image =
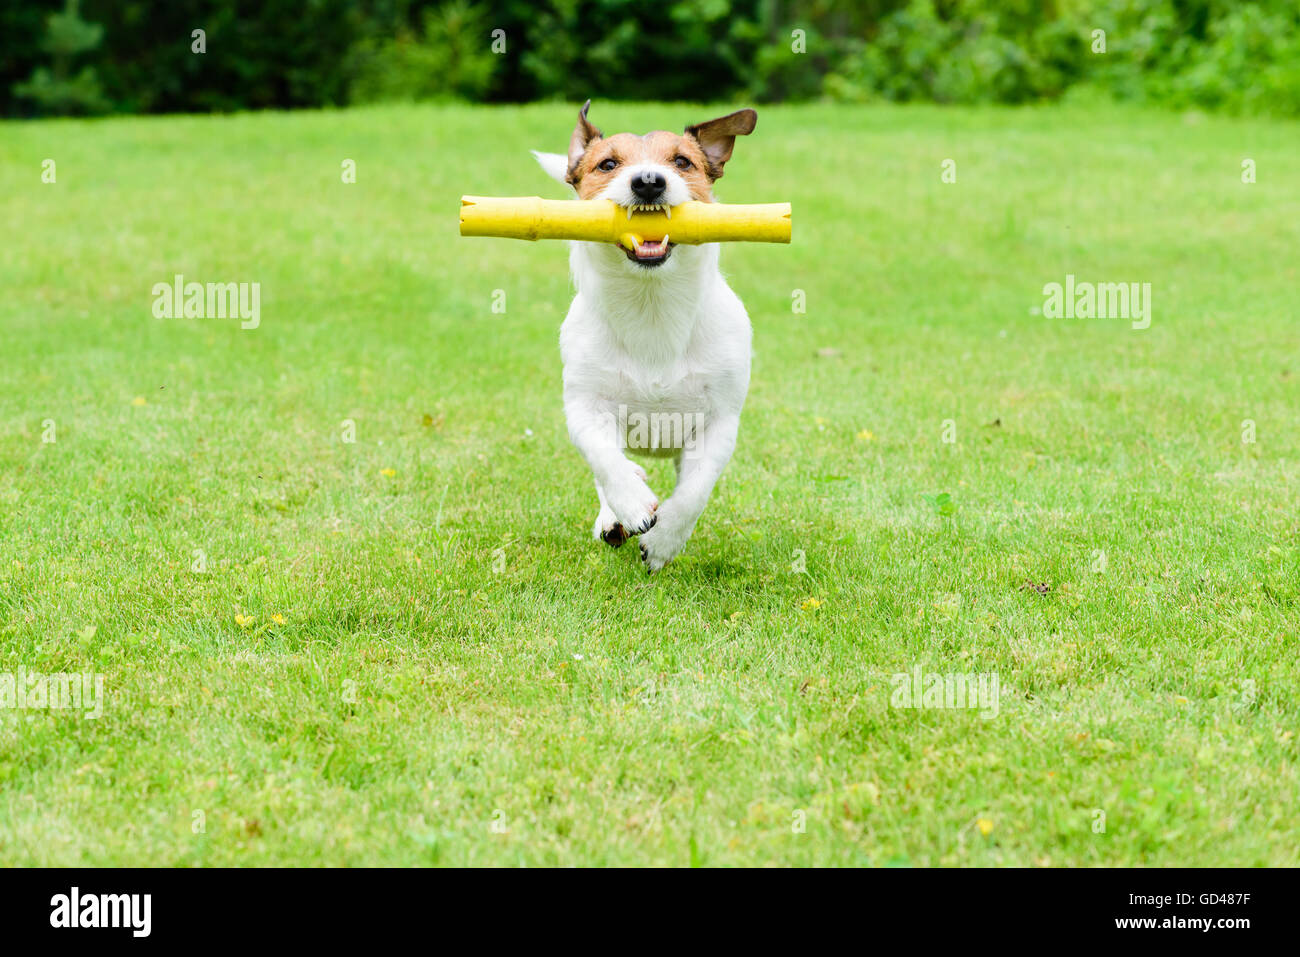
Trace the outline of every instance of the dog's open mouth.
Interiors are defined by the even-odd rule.
[[[645,267],[651,267],[660,265],[668,259],[674,244],[669,241],[669,237],[665,236],[660,240],[640,239],[635,237],[631,238],[632,248],[628,248],[624,243],[618,244],[629,260]]]
[[[662,239],[644,239],[638,233],[629,231],[621,236],[617,245],[622,249],[629,260],[641,266],[652,267],[660,265],[668,259],[674,244],[669,241],[669,236],[665,234]],[[666,204],[636,204],[625,207],[630,227],[633,213],[663,213],[666,219],[671,219],[671,207]]]

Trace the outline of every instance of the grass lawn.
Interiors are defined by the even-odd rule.
[[[460,194],[561,196],[526,151],[565,147],[573,106],[459,107],[0,124],[0,335],[0,671],[103,674],[105,709],[98,721],[57,710],[0,709],[0,863],[48,865],[431,864],[462,865],[1294,865],[1300,862],[1297,642],[1300,637],[1300,126],[1105,109],[765,108],[718,186],[723,201],[794,203],[793,246],[729,245],[722,264],[755,323],[755,367],[738,450],[685,553],[657,577],[645,575],[635,543],[615,551],[589,537],[597,506],[588,471],[564,432],[557,333],[571,294],[564,245],[457,237]],[[154,318],[152,286],[179,273],[196,282],[260,282],[261,320]],[[1151,283],[1152,320],[1045,318],[1043,286],[1076,279]],[[891,708],[893,674],[996,673],[999,711]],[[595,103],[591,119],[607,131],[675,128],[734,108]],[[672,465],[651,465],[652,487],[667,494]]]

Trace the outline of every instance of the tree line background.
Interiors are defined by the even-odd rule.
[[[1294,0],[634,0],[8,0],[0,5],[0,111],[9,116],[159,112],[196,112],[333,106],[381,101],[454,99],[494,102],[587,98],[786,101],[808,100],[1032,103],[1077,96],[1096,96],[1235,112],[1300,115],[1300,2]],[[203,29],[206,53],[193,53],[192,31]]]

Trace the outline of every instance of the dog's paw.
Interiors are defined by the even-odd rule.
[[[603,526],[598,519],[594,537],[612,547],[619,547],[626,542],[629,536],[623,525],[614,519],[608,526]]]
[[[642,535],[639,542],[642,559],[649,573],[657,572],[680,553],[689,537],[689,531],[684,532],[674,527],[673,522],[658,522],[655,527]]]
[[[622,480],[615,485],[607,485],[604,489],[606,502],[626,536],[643,534],[655,525],[659,501],[646,483],[644,470],[632,465]]]
[[[593,526],[592,535],[595,540],[602,541],[613,547],[618,547],[625,543],[629,536],[626,529],[618,520],[612,510],[607,507],[602,507]]]

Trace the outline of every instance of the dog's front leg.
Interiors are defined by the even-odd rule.
[[[591,468],[601,499],[602,514],[607,507],[622,527],[622,533],[628,535],[643,534],[655,524],[659,501],[646,482],[646,472],[623,455],[618,418],[602,410],[589,399],[566,395],[565,410],[570,437]]]
[[[694,446],[683,449],[678,466],[678,481],[671,496],[658,508],[655,527],[641,537],[640,544],[642,556],[649,572],[658,571],[681,551],[689,538],[735,448],[739,422],[739,415],[725,415],[711,421],[696,439]]]

